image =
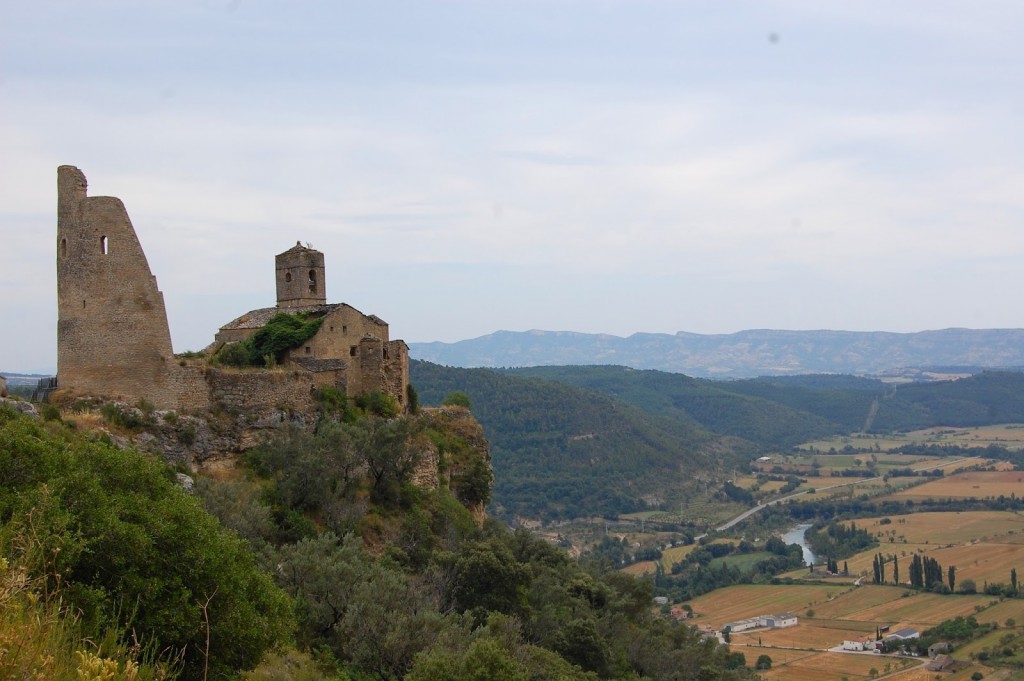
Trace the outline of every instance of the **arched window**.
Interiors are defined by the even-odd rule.
[[[315,293],[317,290],[316,271],[311,269],[309,272],[309,291]]]
[[[108,255],[108,239],[105,235],[100,238],[101,253],[104,255]]]
[[[285,279],[286,283],[290,283],[292,280],[292,276],[290,272],[286,272],[285,277]]]

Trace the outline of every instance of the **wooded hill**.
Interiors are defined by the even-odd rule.
[[[736,381],[715,381],[666,372],[610,366],[539,367],[501,370],[452,368],[413,360],[410,374],[424,404],[439,404],[450,391],[465,391],[491,443],[495,474],[494,511],[500,515],[548,518],[614,514],[655,507],[670,508],[673,501],[691,493],[696,482],[723,481],[758,455],[833,434],[861,431],[878,432],[906,431],[933,426],[972,426],[1006,422],[1024,422],[1024,373],[986,372],[962,380],[893,386],[874,379],[832,375],[774,377]]]

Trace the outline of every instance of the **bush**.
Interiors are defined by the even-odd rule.
[[[445,406],[457,406],[464,407],[467,409],[471,409],[470,399],[466,393],[461,391],[454,391],[447,394],[441,403]]]
[[[45,574],[60,574],[64,600],[81,614],[82,627],[98,639],[110,624],[136,633],[141,641],[156,650],[184,651],[184,673],[187,678],[203,677],[208,623],[210,632],[209,669],[211,678],[224,678],[256,664],[264,651],[287,638],[293,622],[289,600],[259,568],[244,542],[203,510],[198,500],[176,486],[171,469],[155,459],[65,430],[55,430],[0,408],[0,518],[8,519],[6,529],[31,521],[47,562],[40,567]]]
[[[358,396],[355,400],[356,406],[371,414],[383,418],[391,418],[400,414],[400,408],[396,399],[389,394],[379,391],[372,391],[366,394]]]
[[[304,314],[293,315],[285,313],[277,313],[264,326],[253,334],[246,342],[249,348],[250,363],[256,365],[262,359],[269,356],[276,360],[280,359],[279,355],[289,349],[300,345],[315,335],[322,324],[323,318],[310,319]]]
[[[225,344],[217,351],[213,358],[215,364],[222,364],[227,366],[244,367],[250,365],[250,354],[244,343],[238,342]]]

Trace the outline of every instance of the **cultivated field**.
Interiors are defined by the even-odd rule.
[[[997,425],[967,428],[937,427],[895,435],[879,436],[859,434],[830,438],[806,443],[800,446],[801,449],[826,452],[832,449],[841,451],[848,446],[861,451],[870,451],[879,450],[885,452],[909,444],[947,444],[965,447],[984,447],[994,444],[1015,450],[1024,449],[1024,424],[1002,424]]]
[[[854,521],[859,528],[867,530],[880,539],[883,553],[887,544],[930,544],[934,545],[957,544],[978,540],[988,540],[1005,535],[1024,535],[1024,515],[1007,511],[974,511],[970,512],[940,512],[885,516],[890,522],[883,524],[883,517],[860,519]],[[890,537],[896,541],[890,542]]]
[[[975,471],[963,472],[930,481],[922,485],[897,492],[884,498],[904,501],[908,499],[921,500],[930,499],[997,498],[1001,496],[1009,497],[1024,494],[1024,471],[1005,470],[1007,471]]]
[[[763,674],[771,681],[784,679],[788,681],[840,681],[844,676],[852,681],[873,678],[870,673],[873,668],[876,672],[875,676],[885,673],[886,665],[893,671],[920,664],[920,660],[884,656],[831,653],[818,653],[781,666],[773,665],[773,669]]]
[[[710,592],[689,602],[699,619],[698,624],[720,629],[728,622],[764,614],[791,612],[802,617],[808,608],[812,608],[853,588],[845,585],[738,585]]]

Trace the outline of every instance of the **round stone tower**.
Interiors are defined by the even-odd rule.
[[[322,305],[326,304],[325,279],[325,262],[323,253],[303,246],[298,241],[295,246],[275,257],[276,272],[277,308],[289,308]]]

